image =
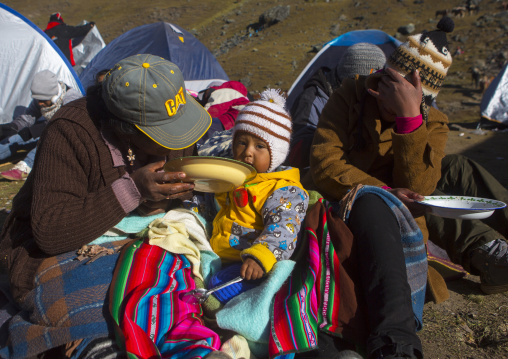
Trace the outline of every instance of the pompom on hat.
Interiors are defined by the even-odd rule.
[[[270,155],[270,164],[268,172],[272,172],[280,165],[284,162],[289,152],[290,141],[292,130],[292,121],[288,112],[285,107],[286,99],[281,95],[280,90],[272,89],[267,89],[261,93],[261,99],[247,104],[238,115],[233,130],[233,142],[237,131],[246,132],[260,138],[268,144]]]
[[[397,71],[401,76],[405,77],[409,74],[418,69],[421,80],[423,94],[422,103],[422,113],[426,119],[428,114],[429,108],[436,97],[443,83],[445,77],[452,63],[452,57],[449,50],[446,33],[452,32],[454,28],[454,23],[452,19],[448,17],[443,17],[439,22],[436,30],[425,32],[408,37],[408,41],[402,44],[392,53],[387,61],[385,68],[391,68]],[[366,81],[367,88],[376,89],[379,80],[383,73],[376,73],[368,77]]]

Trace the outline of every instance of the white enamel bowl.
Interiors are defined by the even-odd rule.
[[[496,209],[501,209],[506,207],[506,203],[499,201],[485,198],[461,196],[445,196],[427,196],[420,203],[429,207],[432,214],[441,217],[459,219],[482,219],[491,216]]]

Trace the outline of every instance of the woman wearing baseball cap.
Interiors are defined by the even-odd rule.
[[[27,313],[36,311],[33,297],[39,283],[33,283],[36,272],[44,260],[65,253],[73,253],[105,233],[135,209],[142,214],[152,214],[166,210],[172,200],[189,197],[194,187],[192,183],[181,182],[186,173],[170,173],[161,171],[166,159],[195,154],[195,144],[211,125],[210,115],[187,93],[181,72],[175,64],[156,56],[148,55],[137,55],[122,60],[109,71],[103,82],[90,90],[87,96],[62,107],[47,126],[40,140],[35,164],[26,182],[13,201],[12,211],[6,221],[1,235],[0,250],[3,266],[8,268],[11,292],[17,305]],[[45,345],[30,345],[23,349],[22,357],[34,356],[51,347],[66,344],[56,324],[52,328],[55,334]],[[94,297],[106,296],[108,285],[100,290],[94,287]],[[47,323],[27,321],[24,326],[47,327]],[[88,282],[91,288],[96,279],[93,274],[78,280]],[[23,334],[10,331],[9,336],[20,342]],[[104,308],[99,305],[97,315],[100,321],[107,322],[103,317]],[[8,352],[12,355],[16,346],[11,339]],[[93,268],[99,259],[86,268]],[[67,298],[55,298],[63,302]],[[26,343],[31,342],[27,334]]]

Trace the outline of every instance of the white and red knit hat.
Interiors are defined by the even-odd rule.
[[[270,164],[268,172],[271,172],[284,162],[289,152],[290,141],[292,129],[292,121],[288,112],[285,108],[286,99],[281,95],[280,90],[272,89],[267,89],[261,93],[261,99],[247,104],[238,115],[233,130],[233,141],[237,132],[241,131],[249,133],[262,139],[268,144],[270,153]]]

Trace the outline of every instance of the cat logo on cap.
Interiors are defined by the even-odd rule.
[[[184,93],[183,88],[182,86],[176,95],[174,100],[172,99],[167,100],[165,103],[166,108],[169,116],[171,117],[175,115],[177,113],[180,106],[186,104],[185,96]]]

